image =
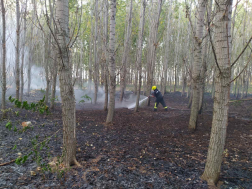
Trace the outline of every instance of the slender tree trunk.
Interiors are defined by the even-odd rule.
[[[57,42],[59,46],[58,52],[59,62],[59,71],[60,91],[62,102],[62,109],[63,131],[63,161],[66,167],[73,165],[79,165],[76,159],[76,119],[75,104],[75,100],[74,91],[72,83],[72,72],[71,65],[69,57],[70,57],[70,52],[68,44],[69,44],[69,0],[56,0],[56,20],[59,22],[56,22],[57,27],[56,34]]]
[[[145,14],[146,4],[146,0],[142,0],[141,5],[140,22],[139,27],[138,38],[137,51],[137,55],[136,62],[138,73],[136,74],[139,74],[138,79],[138,84],[137,97],[136,101],[135,112],[137,112],[139,107],[140,93],[141,89],[142,73],[142,63],[141,65],[142,57],[142,53],[143,37],[145,21]]]
[[[107,51],[108,51],[107,47],[108,41],[108,9],[108,0],[104,0],[104,32],[104,50],[103,50],[105,58],[104,75],[104,88],[105,92],[104,107],[104,111],[107,111],[108,109],[108,90],[109,76],[108,65],[109,61],[108,59],[108,55]]]
[[[226,137],[227,128],[228,122],[228,114],[230,94],[231,67],[230,63],[231,55],[230,53],[231,41],[230,33],[231,28],[232,0],[217,0],[215,4],[219,4],[216,7],[215,38],[214,43],[216,50],[216,55],[219,68],[215,78],[215,97],[213,113],[213,117],[211,133],[206,165],[202,178],[208,182],[208,184],[216,184],[218,181],[221,169],[221,166]]]
[[[115,69],[116,71],[115,60],[115,30],[116,22],[115,18],[116,14],[116,0],[111,0],[110,3],[110,14],[111,12],[110,20],[110,24],[109,51],[109,68],[110,86],[110,97],[109,101],[108,112],[106,122],[108,124],[112,123],[114,114],[115,104],[115,96],[116,80],[116,76]]]
[[[48,35],[47,33],[47,38],[45,39],[46,41],[46,48],[48,49],[45,49],[46,54],[45,57],[45,70],[46,78],[45,76],[46,80],[46,88],[45,103],[48,104],[49,96],[50,87],[51,81],[50,83],[51,79],[50,73],[54,72],[52,70],[52,72],[50,71],[51,63],[50,59],[51,53],[51,33],[49,33]],[[49,27],[52,28],[53,11],[51,8],[50,12]],[[51,3],[50,0],[49,3]],[[50,4],[49,6],[51,6]]]
[[[203,40],[202,49],[203,50],[202,55],[202,67],[200,75],[200,86],[199,106],[199,114],[201,114],[203,110],[204,95],[205,91],[206,71],[207,73],[207,52],[209,44],[209,36]],[[212,7],[212,0],[209,0],[207,14],[207,20],[210,20],[210,18]],[[205,28],[205,32],[204,35],[207,35],[207,28]]]
[[[32,0],[33,4],[33,5],[32,22],[30,30],[31,30],[31,37],[29,49],[29,58],[27,72],[27,78],[28,82],[27,93],[29,97],[30,93],[31,79],[31,69],[34,58],[34,53],[33,55],[34,50],[33,47],[34,49],[33,38],[33,30],[34,26],[33,24],[35,23],[36,17],[36,8],[37,10],[36,4],[36,0]]]
[[[155,67],[156,55],[156,50],[158,45],[157,36],[159,24],[159,20],[162,8],[163,0],[158,0],[158,6],[156,10],[155,11],[153,3],[152,1],[152,6],[153,8],[151,9],[152,13],[152,17],[150,26],[149,41],[148,47],[149,45],[149,50],[147,54],[147,79],[146,94],[149,95],[151,91],[151,87],[153,82],[153,75]]]
[[[53,109],[54,109],[55,104],[56,92],[57,79],[58,67],[57,57],[57,53],[56,49],[52,49],[52,53],[54,57],[53,60],[53,68],[55,69],[52,69],[52,82],[51,97],[50,108]],[[50,13],[50,17],[53,18],[54,12],[54,10],[55,0],[53,0],[53,2],[50,1],[52,0],[49,0]],[[56,30],[55,25],[53,25],[53,29],[55,33]],[[56,47],[56,44],[55,45]]]
[[[89,77],[88,86],[88,90],[91,91],[92,83],[92,64],[93,58],[92,60],[93,44],[94,39],[93,34],[94,30],[93,17],[93,12],[95,11],[91,10],[91,22],[90,20],[91,26],[91,32],[89,44]]]
[[[192,79],[192,86],[193,94],[191,111],[189,125],[189,130],[195,130],[197,125],[198,112],[199,108],[199,98],[200,74],[202,62],[202,39],[203,35],[204,19],[205,12],[206,8],[207,0],[199,0],[199,4],[197,16],[196,32],[195,39],[195,56],[193,68]]]
[[[166,33],[165,50],[164,68],[163,73],[163,77],[161,85],[162,85],[161,89],[161,93],[164,94],[165,94],[166,91],[165,91],[167,80],[168,63],[169,61],[169,49],[171,34],[171,28],[170,26],[172,14],[172,4],[173,4],[172,0],[170,2],[170,4],[168,10],[168,15],[167,22]]]
[[[4,110],[6,109],[6,77],[6,21],[5,12],[6,14],[4,0],[1,0],[1,4],[2,20],[2,51],[3,49],[2,58],[2,96],[1,103],[2,107],[1,107],[3,111],[3,119],[6,115],[6,114]]]
[[[46,104],[48,104],[49,94],[50,83],[49,70],[49,66],[50,62],[49,64],[50,59],[49,61],[50,55],[50,36],[49,39],[44,39],[47,41],[45,45],[45,70],[46,86],[45,101]]]
[[[122,102],[126,85],[127,67],[127,60],[129,55],[130,47],[130,38],[131,34],[132,16],[132,0],[130,2],[128,18],[127,26],[125,30],[124,50],[122,60],[122,69],[120,75],[121,76],[120,81],[120,92],[121,90],[120,98],[120,102]]]
[[[24,19],[24,25],[23,38],[22,51],[21,66],[20,70],[21,78],[20,93],[20,100],[21,102],[23,98],[24,82],[24,72],[23,74],[24,68],[24,56],[25,52],[26,40],[26,28],[27,30],[26,22],[27,6],[27,0],[25,2],[25,7],[23,19]]]
[[[54,59],[53,64],[54,68],[52,72],[52,91],[50,107],[52,109],[54,109],[55,104],[56,92],[57,81],[58,69],[57,54],[57,52],[53,51],[54,55]]]
[[[98,32],[98,10],[99,12],[98,7],[98,0],[95,0],[95,29],[94,46],[94,75],[93,73],[94,77],[94,85],[95,89],[94,94],[94,98],[93,100],[95,105],[97,102],[98,85],[99,70],[98,67],[98,53],[97,48]]]
[[[16,33],[16,51],[15,56],[16,54],[15,69],[15,76],[16,92],[16,99],[20,100],[19,99],[20,87],[20,69],[19,65],[20,63],[19,59],[20,53],[20,9],[19,0],[16,0],[16,28],[17,26]]]

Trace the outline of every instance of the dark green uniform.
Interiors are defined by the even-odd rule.
[[[158,104],[161,103],[165,110],[167,111],[167,107],[164,100],[162,95],[160,91],[157,89],[155,89],[153,93],[153,94],[156,98],[155,104],[154,107],[154,111],[157,111]]]

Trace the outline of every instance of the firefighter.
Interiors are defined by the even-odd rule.
[[[156,86],[152,86],[152,91],[153,89],[152,96],[152,97],[156,97],[156,99],[154,107],[154,111],[157,111],[158,104],[161,103],[165,110],[166,111],[167,111],[167,107],[164,100],[162,95],[160,91],[158,90]]]

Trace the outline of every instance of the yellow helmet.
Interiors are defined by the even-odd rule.
[[[152,89],[153,91],[158,88],[156,86],[152,86]]]

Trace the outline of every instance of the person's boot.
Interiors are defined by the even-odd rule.
[[[158,109],[154,109],[155,113],[157,110]]]

